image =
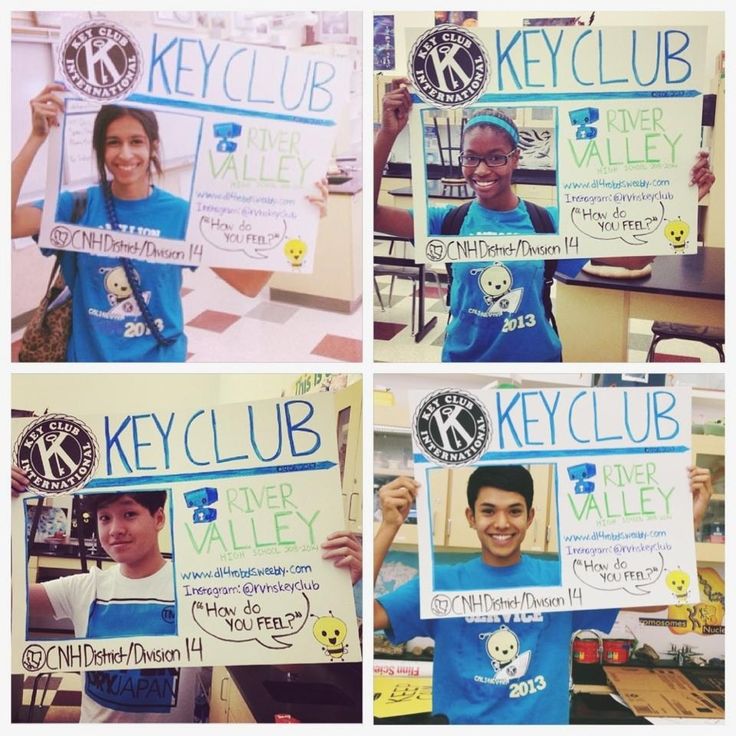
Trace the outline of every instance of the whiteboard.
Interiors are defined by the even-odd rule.
[[[99,106],[74,100],[68,100],[63,126],[63,142],[62,157],[64,162],[62,188],[76,188],[97,183],[98,177],[95,156],[92,147],[92,137],[94,122]],[[161,145],[161,160],[164,171],[176,167],[193,164],[196,156],[202,121],[199,115],[177,113],[156,110],[155,113],[158,120]]]
[[[40,92],[44,86],[54,79],[54,69],[51,41],[29,40],[14,38],[11,47],[11,73],[12,77],[10,114],[11,118],[11,150],[13,156],[17,155],[29,135],[31,128],[30,100]],[[26,202],[44,198],[46,185],[47,151],[45,145],[38,153],[31,166],[20,193],[20,202]]]

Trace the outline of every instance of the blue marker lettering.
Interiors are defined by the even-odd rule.
[[[287,83],[288,69],[291,58],[287,57],[284,63],[280,87],[281,101],[285,109],[289,110],[293,110],[299,107],[303,102],[306,92],[307,81],[306,76],[311,71],[312,61],[309,62],[305,73],[305,78],[301,83],[297,80],[296,85],[296,89],[300,94],[299,98],[295,103],[291,105],[287,103]]]
[[[106,463],[106,472],[109,477],[113,472],[111,458],[111,452],[114,446],[116,448],[121,462],[128,473],[132,472],[132,467],[128,461],[119,439],[120,435],[125,429],[130,421],[130,416],[126,417],[115,433],[111,437],[110,432],[109,417],[105,415],[104,427],[105,425],[105,441]]]
[[[590,440],[579,437],[575,432],[574,426],[573,413],[576,403],[582,398],[587,395],[587,392],[581,391],[574,397],[570,403],[568,414],[568,426],[571,436],[578,442],[582,444],[586,444],[590,442]]]
[[[605,59],[604,40],[604,32],[600,29],[598,32],[598,49],[599,71],[599,79],[601,84],[611,84],[624,83],[628,82],[628,77],[608,79],[609,80],[604,79],[604,63]],[[616,57],[612,55],[611,60],[614,61]]]
[[[645,441],[649,435],[651,422],[650,399],[649,394],[645,403],[646,409],[646,421],[644,425],[643,434],[637,438],[631,425],[630,416],[631,409],[629,404],[636,405],[641,402],[630,401],[630,395],[628,391],[624,391],[624,422],[628,437],[633,443],[640,443]],[[640,395],[636,389],[633,395]]]
[[[249,49],[245,48],[241,48],[237,50],[229,57],[224,69],[222,82],[223,84],[223,91],[226,97],[231,100],[239,103],[243,99],[239,96],[235,96],[231,91],[228,83],[230,75],[230,65],[242,54],[247,53]],[[235,76],[238,81],[240,81],[237,73]]]
[[[152,92],[154,88],[154,74],[158,69],[160,73],[160,81],[166,94],[171,94],[171,87],[163,57],[173,48],[178,39],[171,40],[164,49],[159,52],[157,50],[158,33],[153,33],[153,46],[151,50],[151,61],[148,80],[148,92]]]
[[[678,55],[689,47],[690,43],[689,37],[686,33],[676,30],[669,30],[665,32],[665,77],[667,84],[677,84],[685,82],[692,75],[692,68],[690,62]],[[674,70],[671,69],[671,62],[676,62],[680,65],[684,65],[682,75],[676,79],[672,77]],[[682,45],[673,52],[670,48],[670,40],[672,36],[673,43],[678,35],[682,40]]]
[[[139,440],[138,425],[139,420],[144,420],[150,418],[150,414],[145,414],[141,415],[132,415],[133,444],[136,470],[155,470],[157,466],[145,466],[141,465],[140,450],[142,448],[151,446],[151,442],[143,442]]]
[[[182,73],[189,71],[189,72],[193,71],[193,67],[183,66],[183,56],[185,44],[196,44],[198,41],[194,39],[180,39],[177,52],[177,64],[175,80],[175,91],[179,94],[190,96],[194,96],[193,92],[182,88]]]
[[[254,416],[252,404],[248,406],[248,415],[250,426],[250,442],[258,458],[262,462],[269,462],[273,460],[281,454],[283,440],[281,410],[281,406],[277,403],[276,410],[278,444],[273,454],[267,457],[262,454],[257,441],[254,428],[256,423]]]
[[[668,440],[672,439],[678,435],[680,430],[679,422],[674,418],[669,416],[669,412],[676,406],[676,398],[671,392],[663,391],[656,391],[653,395],[654,417],[656,432],[656,436],[658,440]],[[663,427],[666,423],[672,425],[672,429],[670,433],[665,436]],[[666,406],[660,407],[660,399],[667,399]]]
[[[659,72],[661,49],[661,34],[657,32],[656,54],[656,58],[651,78],[648,82],[642,80],[639,73],[637,47],[637,31],[633,29],[632,36],[632,69],[635,80],[640,86],[645,87],[652,85],[656,81]]]
[[[219,464],[236,460],[243,460],[249,457],[247,453],[226,457],[220,455],[220,445],[217,427],[217,421],[216,412],[214,409],[210,409],[210,414],[213,437],[213,444],[216,462]]]
[[[557,57],[561,45],[563,34],[562,30],[558,31],[557,41],[554,46],[551,45],[547,29],[542,29],[543,38],[550,52],[551,59],[552,81],[552,86],[553,88],[557,86],[557,78],[558,74],[557,61]]]
[[[500,449],[504,449],[506,445],[504,437],[504,427],[508,422],[508,427],[516,443],[516,447],[521,447],[522,444],[514,426],[513,421],[509,416],[512,409],[520,397],[518,392],[514,394],[510,402],[506,408],[502,410],[501,403],[502,396],[507,395],[507,392],[496,391],[497,417],[499,436]]]
[[[325,62],[319,61],[314,64],[312,73],[310,94],[309,101],[309,110],[313,112],[323,112],[329,109],[333,103],[333,96],[330,90],[324,87],[335,77],[336,72],[334,66]],[[326,73],[324,78],[317,78],[321,67],[326,67]],[[318,107],[315,99],[319,91],[319,97],[324,98],[324,102]]]
[[[165,431],[155,413],[151,415],[156,426],[161,436],[164,455],[164,469],[170,469],[170,453],[169,436],[174,423],[175,413],[171,412],[168,423],[165,429]]]
[[[194,458],[191,453],[189,443],[189,432],[192,425],[196,419],[204,414],[204,410],[200,410],[191,416],[186,425],[184,435],[184,447],[187,457],[193,464],[201,466],[209,465],[211,461],[199,461]]]
[[[527,409],[527,398],[537,395],[542,392],[530,392],[532,393],[522,392],[521,397],[522,414],[523,422],[525,443],[528,445],[541,445],[544,443],[540,441],[533,441],[530,436],[529,431],[530,425],[539,423],[539,419],[533,419],[528,416]]]
[[[204,45],[200,39],[199,44],[200,51],[204,65],[204,76],[202,86],[202,97],[206,99],[208,92],[208,86],[210,69],[220,48],[219,43],[215,46],[210,57],[207,57]]]
[[[287,429],[291,451],[291,454],[296,457],[312,454],[318,450],[321,445],[321,438],[317,432],[309,428],[304,426],[311,418],[314,414],[314,408],[312,404],[306,401],[300,400],[286,401],[284,406],[285,410]],[[296,448],[295,436],[297,432],[304,434],[311,434],[314,438],[312,446],[307,449],[299,450]],[[306,415],[294,423],[292,416],[292,408],[306,407]]]
[[[592,81],[585,81],[579,76],[577,66],[577,60],[576,58],[579,44],[593,31],[586,30],[578,37],[573,46],[571,61],[571,71],[576,81],[580,84],[586,86],[591,86],[595,83]]]
[[[556,442],[556,427],[554,418],[560,399],[560,392],[556,391],[553,405],[550,408],[544,391],[540,391],[540,396],[548,415],[549,419],[550,445],[554,446]]]
[[[499,91],[503,91],[504,87],[503,70],[504,64],[508,64],[508,70],[517,89],[521,89],[522,86],[513,64],[510,54],[513,46],[517,43],[521,35],[520,31],[516,32],[507,46],[502,50],[500,45],[501,39],[501,33],[498,29],[496,32],[496,50],[498,82]]]
[[[530,31],[524,31],[522,39],[522,43],[524,63],[524,73],[525,85],[528,87],[543,87],[544,83],[533,83],[531,80],[531,71],[530,67],[534,64],[539,64],[541,60],[538,58],[532,58],[528,42],[531,40],[531,36],[541,33],[541,31],[537,29]]]
[[[604,442],[606,441],[623,439],[623,435],[615,435],[601,436],[599,432],[599,417],[603,422],[604,418],[599,415],[597,398],[599,397],[595,391],[592,395],[593,403],[593,414],[595,438],[597,442]]]
[[[254,96],[253,86],[257,76],[256,67],[258,60],[258,51],[254,50],[252,56],[249,77],[247,96],[247,101],[251,103],[264,104],[274,104],[275,100],[272,98],[265,98],[259,99]],[[269,76],[267,71],[264,79]],[[288,65],[288,56],[286,62]]]

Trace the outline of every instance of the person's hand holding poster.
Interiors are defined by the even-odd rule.
[[[29,480],[29,492],[12,499],[13,580],[16,587],[12,608],[13,672],[96,670],[268,663],[323,663],[361,660],[350,574],[322,558],[321,543],[343,525],[333,394],[315,394],[307,397],[120,416],[79,417],[55,414],[16,421],[13,462]],[[49,552],[49,539],[39,548],[37,508],[68,506],[72,497],[72,532],[52,543],[65,546],[69,567],[79,569],[78,556],[89,560],[91,571],[42,582],[30,579],[29,562]],[[74,631],[68,637],[49,637],[42,618],[71,619]]]
[[[419,262],[446,262],[581,258],[692,253],[696,251],[698,186],[689,184],[700,146],[705,30],[697,27],[587,27],[463,28],[445,25],[407,31],[408,64],[413,104],[410,122],[412,177],[414,189],[414,232]],[[541,186],[548,192],[551,227],[518,209],[523,185]],[[433,206],[430,197],[457,198],[460,190],[474,201],[459,230],[446,229],[447,207]],[[429,164],[440,160],[452,170],[440,182],[430,181]]]
[[[693,506],[688,478],[690,418],[690,393],[680,388],[638,388],[624,389],[506,389],[471,393],[450,388],[414,396],[413,432],[415,477],[420,485],[417,501],[419,533],[421,617],[433,618],[692,603],[699,600],[693,529]],[[474,570],[467,580],[453,578],[452,566],[435,565],[432,537],[433,494],[467,494],[467,521],[479,539],[479,559],[456,568]],[[558,555],[557,564],[523,554],[523,543],[536,518],[540,524],[541,551]],[[548,490],[552,495],[547,519]],[[556,539],[556,549],[544,540]]]
[[[348,98],[348,64],[342,59],[304,52],[228,42],[185,31],[125,27],[112,21],[96,19],[61,31],[57,73],[66,90],[60,125],[51,129],[46,203],[39,243],[60,250],[184,265],[204,265],[277,271],[313,271],[318,220],[326,194],[323,182],[335,139],[338,121]],[[105,186],[110,175],[118,189],[144,165],[157,175],[159,208],[146,228],[117,228],[116,232],[101,231],[92,220],[70,218],[70,192]],[[110,109],[122,107],[144,112],[143,125],[152,148],[144,156],[123,148],[127,132],[109,129]],[[125,222],[124,212],[109,220]]]

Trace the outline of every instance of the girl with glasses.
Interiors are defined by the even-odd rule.
[[[562,347],[552,319],[548,277],[545,285],[545,261],[514,261],[510,262],[464,262],[452,264],[449,300],[451,318],[447,326],[442,353],[442,362],[558,362],[562,360]],[[466,185],[475,195],[458,230],[442,229],[454,206],[428,207],[429,234],[490,235],[518,235],[558,231],[558,208],[543,208],[521,200],[512,189],[512,176],[519,163],[519,132],[513,120],[500,109],[478,109],[471,114],[464,126],[459,159]],[[378,204],[382,174],[395,140],[407,124],[412,102],[408,87],[410,79],[396,80],[392,89],[383,97],[381,126],[374,140],[374,226],[377,231],[411,239],[414,233],[412,211]],[[706,156],[701,156],[693,169],[692,178],[703,198],[714,181]],[[556,270],[572,275],[579,271],[586,260],[566,260],[556,263]],[[615,264],[635,266],[624,259],[613,259]]]

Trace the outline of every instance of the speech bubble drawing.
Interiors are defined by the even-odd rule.
[[[193,620],[207,634],[221,641],[241,642],[256,641],[262,646],[269,649],[286,649],[291,647],[292,643],[283,640],[297,634],[304,626],[310,614],[310,601],[304,592],[272,596],[229,595],[218,598],[206,597],[193,600],[191,611]]]
[[[619,239],[630,245],[641,245],[647,242],[644,237],[652,234],[658,229],[664,218],[664,206],[661,201],[656,203],[659,207],[654,206],[646,215],[640,212],[632,213],[619,204],[600,203],[595,205],[573,207],[571,211],[572,224],[580,231],[591,238],[599,240],[612,240]]]
[[[202,236],[208,243],[221,250],[232,251],[241,251],[250,258],[257,259],[263,259],[267,257],[264,253],[278,247],[284,240],[287,228],[286,221],[282,221],[283,230],[274,228],[268,232],[254,232],[251,224],[239,218],[230,218],[223,214],[213,216],[203,215],[199,221],[199,229]]]
[[[644,595],[648,593],[650,588],[660,577],[664,568],[662,553],[658,552],[647,559],[642,555],[625,560],[621,558],[614,559],[608,558],[603,560],[587,559],[573,559],[573,572],[578,579],[587,586],[599,590],[607,591],[624,590],[633,595]]]

